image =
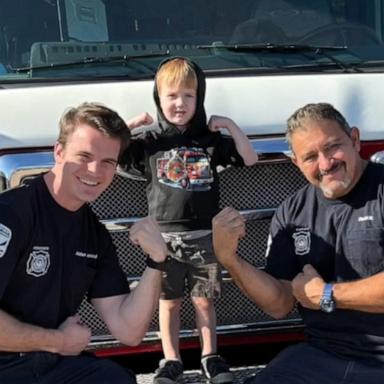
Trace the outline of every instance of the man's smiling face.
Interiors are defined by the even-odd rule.
[[[357,128],[352,128],[350,136],[340,127],[337,121],[323,119],[325,120],[307,120],[304,125],[292,134],[291,143],[294,156],[293,161],[299,168],[310,183],[320,188],[326,197],[332,199],[340,198],[345,195],[355,186],[361,175],[363,170],[363,162],[360,157],[359,152],[360,146],[359,133]]]
[[[59,143],[55,147],[56,172],[57,179],[54,185],[56,199],[59,204],[70,210],[75,210],[81,207],[84,203],[97,199],[100,195],[111,183],[114,175],[118,159],[121,144],[118,139],[108,137],[96,129],[86,124],[80,124],[68,138],[65,146]]]

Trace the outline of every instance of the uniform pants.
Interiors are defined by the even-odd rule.
[[[135,375],[131,372],[113,361],[85,354],[77,356],[63,356],[46,352],[18,353],[3,353],[0,353],[0,384],[136,384]]]
[[[356,360],[344,360],[310,345],[306,343],[301,343],[287,348],[280,353],[261,371],[254,376],[245,380],[243,384],[378,384],[384,382],[384,366],[364,364]]]

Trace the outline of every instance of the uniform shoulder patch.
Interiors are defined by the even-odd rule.
[[[0,258],[4,256],[6,252],[10,241],[12,237],[12,230],[3,224],[0,223]]]

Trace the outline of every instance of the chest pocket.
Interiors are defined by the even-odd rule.
[[[346,257],[357,274],[361,277],[367,277],[384,270],[384,228],[373,228],[369,229],[349,232],[347,236],[346,247]]]

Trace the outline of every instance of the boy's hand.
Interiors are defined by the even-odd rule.
[[[220,130],[220,128],[224,128],[230,130],[234,125],[233,121],[230,119],[226,117],[216,115],[212,115],[209,120],[208,123],[208,127],[211,132],[216,132]]]
[[[143,252],[147,254],[156,262],[161,262],[165,260],[168,254],[168,250],[165,242],[162,236],[158,225],[156,221],[149,216],[135,223],[131,228],[129,232],[129,236],[132,243],[138,245],[142,248]]]
[[[153,124],[154,120],[151,115],[147,112],[144,112],[140,114],[131,119],[127,122],[128,128],[131,130],[139,127],[145,125],[149,125]]]

